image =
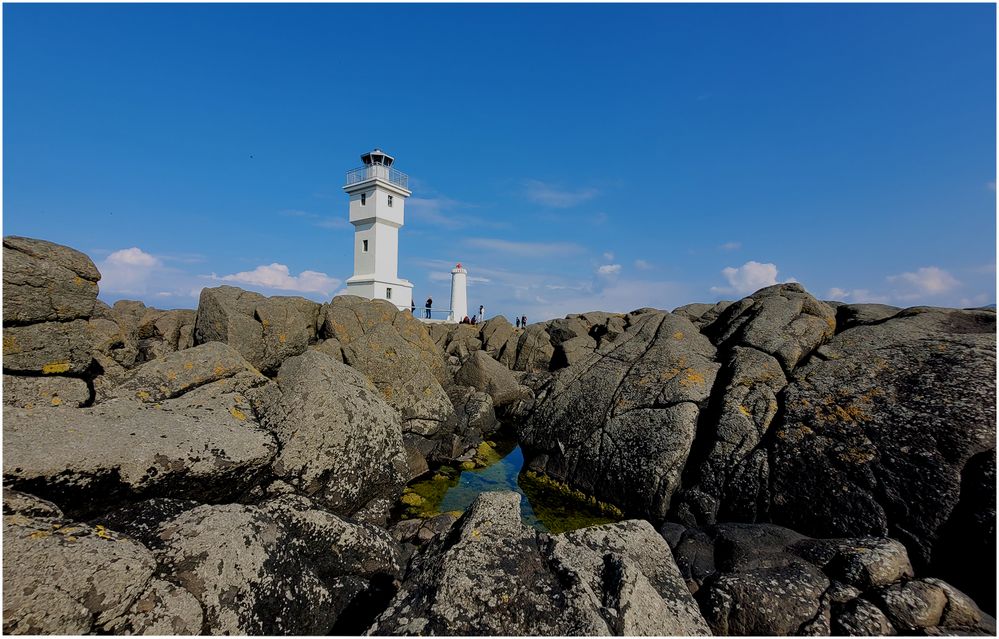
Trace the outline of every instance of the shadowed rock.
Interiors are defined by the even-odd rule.
[[[72,635],[115,631],[135,601],[144,593],[156,566],[154,558],[145,547],[103,528],[66,520],[53,504],[4,490],[3,556],[4,600],[3,626],[5,634],[55,634]]]
[[[531,458],[528,464],[632,512],[636,512],[660,522],[667,512],[689,452],[701,407],[707,398],[719,366],[713,360],[715,349],[688,320],[655,311],[632,316],[633,322],[620,337],[599,347],[595,353],[576,365],[556,372],[550,385],[539,396],[537,405],[525,424],[518,426],[519,435]]]
[[[436,536],[413,561],[401,589],[367,634],[525,635],[706,634],[707,629],[688,594],[684,591],[668,548],[645,522],[625,522],[553,538],[525,526],[520,519],[520,497],[514,493],[494,492],[481,494],[446,536]]]
[[[797,371],[786,392],[786,412],[772,445],[772,515],[774,520],[816,535],[890,535],[904,542],[918,570],[935,564],[934,544],[961,499],[962,470],[976,455],[995,449],[995,314],[978,311],[947,311],[910,309],[883,323],[844,330],[819,351],[821,356]],[[965,504],[962,512],[994,511],[994,500]],[[969,527],[951,543],[987,544],[970,536],[981,532]],[[956,586],[975,578],[951,573]]]
[[[186,408],[165,402],[159,408],[118,400],[90,408],[73,410],[50,408],[30,409],[4,407],[4,484],[42,496],[59,504],[71,517],[103,511],[123,502],[149,496],[166,495],[212,501],[233,498],[254,483],[265,472],[277,449],[273,436],[245,415],[231,413],[222,402],[201,408]]]

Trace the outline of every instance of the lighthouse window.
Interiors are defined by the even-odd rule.
[[[390,300],[392,299],[391,294],[392,296],[392,288],[387,286],[386,291],[386,299]]]
[[[367,194],[363,193],[361,195],[361,204],[363,207],[366,203],[366,195]]]
[[[393,206],[393,197],[392,195],[388,195],[388,206],[391,207]]]
[[[362,240],[362,251],[364,252],[368,252],[368,240],[364,239],[366,240]]]

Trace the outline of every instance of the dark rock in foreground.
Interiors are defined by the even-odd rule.
[[[995,634],[995,620],[981,611],[969,597],[938,578],[916,579],[905,547],[895,540],[877,537],[834,539],[813,539],[782,527],[765,524],[720,524],[703,529],[688,529],[669,523],[663,530],[672,547],[680,569],[715,635],[784,635]]]
[[[678,573],[667,545],[646,522],[630,522],[592,528],[553,537],[526,527],[520,520],[520,497],[514,493],[483,493],[446,535],[437,537],[412,563],[399,593],[369,630],[367,634],[520,635],[573,635],[668,634],[703,635],[708,631]]]

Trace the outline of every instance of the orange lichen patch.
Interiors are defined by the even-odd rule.
[[[825,320],[827,325],[832,333],[835,333],[836,326],[836,322],[834,318],[832,317],[826,317]]]
[[[267,328],[270,326],[270,321],[265,319],[261,321],[261,323],[262,327],[266,329]]]
[[[150,393],[144,390],[140,390],[135,393],[137,398],[143,401],[148,401],[151,397]]]
[[[185,362],[184,366],[185,370],[192,370],[194,366],[193,363],[194,362]]]
[[[235,407],[230,407],[229,411],[232,416],[239,421],[246,421],[247,417],[242,411]]]
[[[41,371],[45,374],[57,374],[64,373],[70,370],[71,366],[69,362],[52,362],[44,365]]]
[[[222,375],[226,372],[226,368],[222,365],[221,364],[217,364],[213,369],[213,374],[218,375]]]
[[[3,353],[11,353],[18,352],[18,347],[16,338],[12,335],[5,334],[3,337]]]
[[[844,462],[859,465],[865,464],[871,461],[876,456],[873,452],[856,448],[849,448],[849,449],[841,451],[837,453],[837,458]]]
[[[73,281],[75,285],[80,286],[84,286],[86,282],[84,279],[78,276],[75,276]]]
[[[174,381],[177,377],[177,373],[171,370],[168,370],[166,375],[168,381]]]
[[[779,431],[776,435],[781,439],[793,443],[799,442],[806,437],[814,434],[814,431],[809,427],[802,425],[798,425]]]
[[[278,339],[279,343],[284,343],[288,340],[286,334],[282,333],[278,335]]]
[[[681,331],[676,331],[673,335],[672,337],[677,340],[682,340],[684,337],[684,333]]]
[[[753,416],[749,409],[744,406],[745,405],[740,404],[738,407],[739,411],[744,415],[748,417],[749,417]]]
[[[62,399],[57,396],[53,396],[51,399],[51,405],[54,406],[58,406],[62,404]]]
[[[687,369],[684,378],[680,381],[680,385],[685,387],[695,385],[701,385],[705,383],[705,377],[694,369]]]
[[[52,533],[47,531],[35,531],[30,534],[30,538],[35,539],[39,539],[51,536]]]

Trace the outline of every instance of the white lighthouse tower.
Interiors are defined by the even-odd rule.
[[[451,271],[451,317],[453,322],[459,322],[468,315],[467,298],[467,271],[460,262]]]
[[[347,293],[373,299],[386,299],[401,309],[409,309],[412,301],[412,283],[398,277],[398,230],[403,226],[405,199],[412,194],[408,189],[408,176],[392,167],[395,159],[379,149],[361,155],[363,166],[347,172],[345,190],[349,197],[349,222],[355,226],[354,275],[347,280]]]

